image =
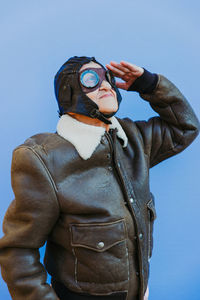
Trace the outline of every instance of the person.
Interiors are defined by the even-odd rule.
[[[57,132],[38,134],[28,139],[14,150],[11,171],[15,199],[10,205],[5,216],[3,226],[5,235],[0,241],[0,260],[2,276],[7,283],[12,300],[56,300],[60,299],[75,300],[142,300],[148,298],[149,261],[152,255],[153,241],[153,226],[156,215],[154,198],[149,188],[149,169],[164,160],[184,150],[197,136],[199,129],[199,123],[190,105],[173,83],[163,76],[152,73],[131,63],[123,61],[119,63],[112,61],[106,65],[107,69],[93,57],[75,57],[69,59],[60,69],[55,77],[55,92],[58,103],[60,116],[57,126]],[[136,91],[160,115],[145,121],[133,121],[128,118],[121,119],[114,116],[120,107],[121,97],[118,88],[130,91]],[[40,263],[38,249],[44,245],[47,240],[44,265]],[[50,285],[46,283],[46,270],[53,277]],[[115,82],[115,77],[120,77],[123,81]]]

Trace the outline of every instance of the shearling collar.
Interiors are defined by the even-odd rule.
[[[73,118],[67,114],[64,114],[59,120],[57,126],[57,133],[65,139],[72,143],[78,152],[81,157],[85,160],[91,157],[96,148],[100,144],[101,138],[105,132],[105,128],[86,124],[77,120]],[[112,116],[111,120],[112,124],[111,123],[110,128],[118,128],[117,136],[122,139],[124,143],[122,147],[126,147],[128,142],[127,136],[116,118]]]

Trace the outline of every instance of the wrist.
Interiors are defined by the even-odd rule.
[[[154,73],[152,73],[148,71],[144,68],[143,67],[144,71],[143,74],[135,80],[132,84],[128,89],[128,91],[137,91],[137,92],[145,94],[153,92],[157,84],[158,80],[158,75]]]

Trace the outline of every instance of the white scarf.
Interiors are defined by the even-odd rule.
[[[97,126],[89,125],[79,121],[73,118],[67,114],[62,115],[58,122],[57,127],[57,133],[65,139],[72,143],[78,152],[81,157],[85,160],[91,157],[96,148],[100,144],[101,138],[105,132],[105,128]],[[112,124],[108,127],[112,129],[117,128],[118,130],[116,135],[124,141],[123,147],[126,147],[128,142],[127,136],[116,118],[112,116],[111,120]]]

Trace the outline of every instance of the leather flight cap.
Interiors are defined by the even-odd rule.
[[[112,117],[116,112],[109,114],[104,114],[100,112],[97,104],[89,98],[83,90],[79,78],[79,71],[82,66],[92,61],[98,64],[106,70],[104,66],[100,63],[96,61],[95,57],[89,57],[81,56],[83,57],[74,56],[64,63],[57,73],[55,77],[54,82],[55,93],[59,108],[59,114],[60,116],[68,112],[72,112],[84,115],[93,118],[97,118],[107,124],[111,124],[108,118]],[[117,96],[118,106],[118,110],[122,99],[118,89],[113,82],[112,87],[115,91]]]

